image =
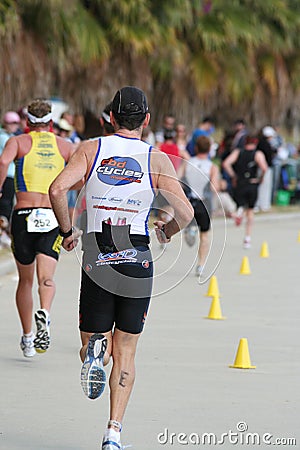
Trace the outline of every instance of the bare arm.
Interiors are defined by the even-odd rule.
[[[4,182],[6,178],[9,165],[16,158],[18,151],[18,145],[17,141],[15,137],[11,137],[6,143],[6,144],[0,157],[0,190],[1,191]],[[3,194],[0,192],[0,198]]]
[[[235,149],[230,153],[228,157],[224,160],[222,165],[224,169],[228,174],[232,179],[235,175],[236,175],[233,169],[233,165],[237,160],[240,152],[239,149]]]
[[[217,192],[220,191],[220,178],[219,169],[217,165],[215,164],[213,164],[211,170],[211,175],[210,179],[212,187],[212,190]]]
[[[184,192],[179,182],[174,168],[168,156],[159,151],[153,151],[151,159],[151,167],[153,171],[152,175],[154,187],[159,190],[173,208],[174,210],[174,218],[164,226],[165,236],[169,238],[188,225],[193,218],[194,214],[193,209]],[[155,223],[159,231],[164,224],[161,220]]]
[[[71,221],[69,216],[68,207],[67,192],[72,188],[86,176],[88,169],[88,162],[87,151],[91,151],[91,142],[84,142],[78,147],[77,151],[73,154],[64,170],[60,173],[52,183],[49,189],[49,197],[55,214],[60,227],[63,232],[68,232],[71,228]],[[74,237],[70,236],[69,238],[64,239],[63,245],[65,249],[70,250],[77,244],[72,245],[72,241],[74,241]]]

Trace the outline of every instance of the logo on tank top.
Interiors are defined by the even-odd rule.
[[[132,183],[141,183],[141,180],[144,174],[141,170],[141,167],[138,161],[130,157],[113,156],[107,159],[102,160],[100,165],[96,170],[98,179],[106,184],[117,186],[125,185]]]

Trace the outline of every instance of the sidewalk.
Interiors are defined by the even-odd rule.
[[[0,277],[13,272],[15,271],[15,263],[12,255],[10,250],[8,249],[4,249],[6,250],[1,249],[0,252]]]
[[[155,261],[154,293],[144,332],[139,343],[136,362],[137,378],[124,420],[123,445],[132,444],[132,450],[182,449],[219,447],[226,450],[249,448],[278,448],[280,439],[285,448],[300,448],[299,417],[300,413],[299,278],[300,243],[297,238],[300,228],[300,213],[256,215],[253,235],[253,247],[249,250],[242,249],[243,225],[237,228],[228,220],[226,227],[220,219],[213,222],[213,242],[207,270],[217,264],[216,274],[220,292],[220,303],[225,320],[206,320],[212,299],[206,296],[208,284],[199,285],[192,268],[196,249],[187,247],[178,234],[163,253],[153,237],[152,248]],[[77,326],[80,267],[75,252],[62,255],[56,275],[57,290],[52,313],[52,343],[49,351],[30,360],[24,358],[19,348],[20,330],[14,302],[16,283],[14,273],[2,275],[0,292],[1,300],[0,357],[2,370],[0,374],[0,450],[99,450],[103,430],[108,417],[109,390],[107,386],[102,398],[96,401],[88,401],[80,389],[79,335]],[[247,338],[252,365],[257,368],[246,370],[229,368],[234,362],[240,338]],[[239,274],[242,258],[247,255],[252,274],[244,275]],[[261,244],[267,240],[270,256],[265,259],[260,257]],[[256,439],[256,444],[246,445],[246,439]]]

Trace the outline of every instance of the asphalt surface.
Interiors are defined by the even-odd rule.
[[[132,445],[132,450],[143,450],[220,447],[224,449],[263,448],[277,447],[300,448],[300,388],[299,316],[300,311],[299,278],[300,243],[298,239],[300,228],[300,213],[270,215],[255,218],[252,249],[246,250],[242,248],[243,225],[237,229],[231,221],[213,220],[213,242],[205,271],[207,279],[213,272],[217,279],[220,296],[219,301],[225,320],[206,320],[213,299],[206,296],[210,280],[200,285],[194,274],[195,248],[188,248],[179,235],[174,238],[164,251],[152,237],[152,248],[155,261],[154,293],[144,332],[140,340],[136,359],[137,373],[136,381],[123,424],[122,445]],[[51,314],[52,322],[52,343],[48,352],[30,359],[24,358],[19,346],[21,332],[14,299],[17,279],[12,259],[0,258],[1,338],[0,354],[1,372],[0,450],[100,450],[102,436],[108,416],[109,387],[105,389],[103,396],[95,401],[87,400],[81,391],[79,376],[81,366],[78,353],[80,343],[77,323],[80,267],[76,252],[62,254],[55,277],[57,290]],[[234,363],[240,338],[247,338],[251,363],[256,369],[238,369],[228,367]],[[240,273],[243,256],[247,257],[251,274],[245,275]],[[269,258],[261,258],[260,253],[263,242],[268,244]],[[35,286],[35,307],[39,307]]]

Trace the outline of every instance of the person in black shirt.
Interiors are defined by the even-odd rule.
[[[253,209],[257,198],[258,187],[262,180],[268,166],[263,152],[257,149],[258,139],[253,136],[247,136],[245,142],[244,148],[241,150],[237,148],[224,160],[223,167],[231,178],[232,182],[234,199],[238,208],[236,218],[236,224],[240,225],[244,212],[246,216],[246,225],[244,243],[244,248],[251,248],[251,233],[253,225],[254,215]],[[261,174],[257,173],[260,168]]]

